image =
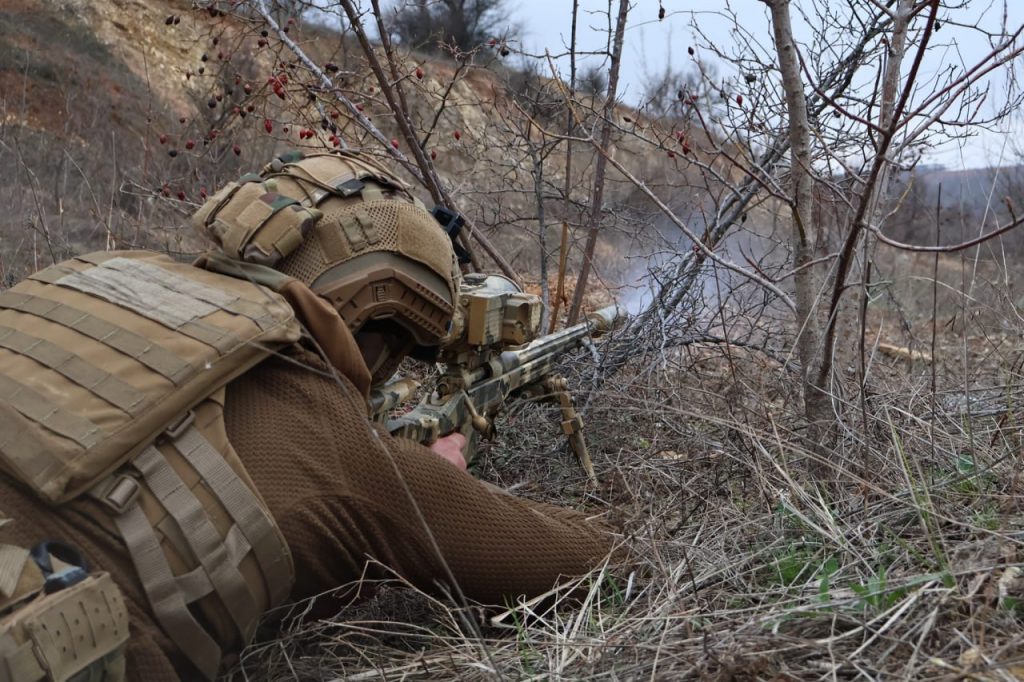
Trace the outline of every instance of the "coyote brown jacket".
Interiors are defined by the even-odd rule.
[[[346,377],[333,376],[313,355],[271,358],[227,386],[226,426],[233,445],[277,521],[294,556],[297,580],[291,597],[299,600],[383,571],[366,562],[375,559],[427,591],[449,586],[453,578],[467,598],[494,604],[519,595],[534,595],[549,589],[560,575],[582,574],[591,569],[611,548],[611,536],[576,512],[520,499],[486,486],[416,443],[372,431],[360,394]],[[191,679],[194,674],[156,624],[120,538],[106,533],[90,520],[99,503],[83,498],[59,508],[49,507],[0,473],[0,510],[15,521],[0,529],[0,542],[30,546],[42,540],[65,540],[80,548],[93,570],[108,570],[126,595],[132,629],[128,655],[129,679],[153,681]]]

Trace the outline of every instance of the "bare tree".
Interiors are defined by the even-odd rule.
[[[389,31],[405,46],[426,51],[455,50],[469,52],[493,40],[504,40],[518,32],[518,26],[511,21],[506,0],[405,0],[391,10],[391,19],[388,25]]]
[[[893,245],[883,232],[892,210],[890,184],[894,171],[912,167],[924,149],[1013,111],[1020,97],[1016,89],[985,119],[979,113],[989,74],[1006,69],[1022,51],[1021,27],[1001,27],[992,34],[990,51],[964,69],[946,69],[939,78],[923,79],[920,64],[933,48],[942,4],[937,0],[915,3],[903,0],[885,5],[865,0],[845,4],[842,9],[814,1],[799,3],[801,20],[812,23],[812,45],[803,45],[793,35],[790,0],[766,0],[774,41],[765,47],[749,26],[728,13],[738,42],[732,51],[713,39],[702,40],[704,51],[732,64],[737,75],[715,83],[698,64],[706,90],[717,89],[722,108],[714,113],[693,93],[680,92],[697,128],[704,133],[706,154],[687,157],[710,184],[729,188],[708,212],[701,229],[689,226],[640,173],[633,172],[607,152],[603,139],[584,137],[618,172],[646,195],[687,238],[693,248],[668,259],[656,272],[657,289],[652,305],[633,322],[639,336],[665,343],[666,335],[685,338],[691,314],[683,304],[704,281],[710,263],[770,293],[775,303],[792,310],[793,341],[789,351],[799,360],[808,440],[823,452],[828,424],[842,423],[837,353],[849,353],[855,343],[845,343],[853,319],[842,305],[852,288],[870,289],[867,264],[873,259],[876,239]],[[742,251],[739,262],[727,254],[740,236],[743,223],[759,204],[775,221],[784,214],[788,223],[787,255],[778,270]],[[667,134],[653,125],[632,132],[654,148],[666,149]],[[693,132],[675,131],[691,147]],[[764,217],[754,229],[765,232]],[[622,358],[636,352],[635,343]]]

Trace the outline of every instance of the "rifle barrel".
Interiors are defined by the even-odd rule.
[[[522,348],[514,351],[506,351],[499,357],[505,371],[510,371],[515,368],[568,347],[577,345],[580,340],[588,335],[599,336],[611,330],[622,315],[621,309],[613,304],[590,314],[586,321],[539,338]]]

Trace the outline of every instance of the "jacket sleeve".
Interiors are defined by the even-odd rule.
[[[367,559],[380,563],[369,567],[366,577],[383,577],[389,568],[424,591],[450,591],[483,603],[502,604],[521,596],[531,597],[549,590],[560,577],[583,575],[599,564],[611,550],[612,536],[602,525],[590,521],[581,513],[514,497],[483,484],[414,442],[388,439],[372,487],[384,492],[378,495],[327,495],[296,506],[282,523],[282,530],[293,544],[297,559],[315,588],[346,583],[363,576]]]
[[[612,549],[613,537],[602,525],[589,521],[585,514],[514,497],[475,479],[417,443],[376,432],[362,412],[355,389],[320,374],[299,371],[293,366],[275,362],[264,364],[230,387],[226,415],[230,438],[275,516],[294,554],[297,574],[296,597],[309,596],[361,578],[371,563],[367,576],[376,577],[391,569],[423,590],[457,590],[473,600],[495,604],[548,591],[560,577],[580,575],[599,565]]]

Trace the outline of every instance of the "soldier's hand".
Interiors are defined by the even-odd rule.
[[[462,452],[467,442],[466,438],[461,433],[455,432],[437,440],[437,441],[429,447],[434,452],[461,470],[465,471],[468,468]]]

